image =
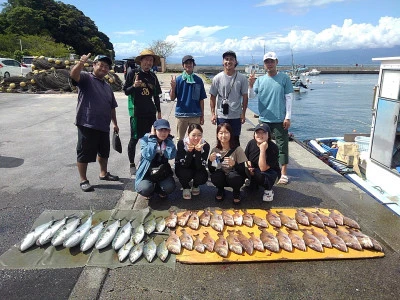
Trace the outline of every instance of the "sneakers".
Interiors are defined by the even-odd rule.
[[[249,187],[251,184],[251,180],[248,178],[246,178],[244,184],[245,187]]]
[[[131,163],[130,166],[130,172],[131,176],[137,175],[136,174],[136,168],[135,163]]]
[[[273,200],[274,193],[273,190],[265,190],[263,196],[263,201],[268,202],[274,201]]]
[[[183,198],[187,200],[190,200],[191,198],[191,190],[189,189],[183,189]]]
[[[200,194],[200,188],[198,187],[192,187],[191,192],[193,196],[196,196]]]
[[[91,186],[88,180],[86,180],[80,183],[80,189],[81,187],[82,191],[87,192],[94,191],[94,189],[92,185]]]

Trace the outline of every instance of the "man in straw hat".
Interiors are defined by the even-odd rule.
[[[135,62],[139,65],[139,68],[131,70],[127,75],[123,89],[128,97],[128,108],[130,117],[131,133],[131,138],[128,147],[128,155],[130,163],[130,170],[132,176],[136,174],[135,156],[136,148],[139,139],[143,137],[146,133],[150,132],[152,126],[156,119],[160,119],[161,115],[160,100],[159,95],[162,93],[160,85],[156,75],[151,70],[154,65],[160,65],[160,57],[151,50],[145,49],[135,58]]]

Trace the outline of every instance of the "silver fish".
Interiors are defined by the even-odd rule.
[[[242,221],[244,225],[248,227],[252,227],[254,222],[253,217],[250,213],[248,213],[246,209],[242,209],[243,213],[242,218],[243,216],[243,221]]]
[[[156,219],[156,231],[159,232],[163,232],[166,226],[166,222],[164,218],[163,217],[159,217],[157,218]]]
[[[134,241],[131,238],[127,243],[120,248],[119,247],[118,254],[118,258],[120,262],[124,261],[129,254],[131,250],[135,245]]]
[[[166,241],[166,245],[169,252],[176,254],[179,254],[181,251],[181,243],[179,238],[178,235],[176,235],[175,231],[171,230],[169,236]]]
[[[304,251],[306,251],[306,245],[303,239],[291,230],[289,228],[288,233],[288,235],[292,243],[293,247],[294,247],[299,250]]]
[[[135,244],[139,244],[143,239],[145,234],[144,226],[145,225],[141,224],[135,228],[134,229],[132,235],[133,239],[135,243]]]
[[[332,245],[328,237],[321,233],[317,231],[313,228],[311,228],[311,231],[314,236],[319,240],[324,247],[328,248],[332,248]]]
[[[358,223],[354,220],[350,218],[349,217],[343,216],[343,224],[350,227],[357,229],[360,229],[360,227]]]
[[[235,225],[234,221],[233,216],[226,211],[224,210],[223,209],[221,214],[225,225],[229,226],[233,226]]]
[[[177,221],[177,213],[174,211],[170,211],[170,215],[169,216],[165,218],[165,222],[167,227],[172,228],[176,227]]]
[[[242,255],[243,253],[243,249],[242,245],[239,240],[234,230],[227,230],[228,234],[228,235],[226,238],[226,239],[228,243],[229,250],[235,253],[235,254]]]
[[[164,262],[167,258],[169,253],[168,249],[166,245],[166,241],[164,239],[157,247],[157,255],[160,260]]]
[[[313,235],[306,230],[301,230],[303,233],[303,239],[306,245],[310,248],[316,251],[320,252],[324,252],[323,246],[322,245],[320,241]]]
[[[194,242],[194,248],[197,252],[202,253],[206,252],[205,251],[205,246],[202,242],[199,236],[199,234],[195,234],[194,237],[196,238]]]
[[[361,251],[362,249],[362,247],[357,238],[354,236],[345,231],[338,228],[336,230],[336,235],[343,239],[347,246],[353,249]]]
[[[193,250],[193,243],[194,243],[193,239],[190,234],[188,234],[184,228],[180,230],[182,231],[180,232],[183,234],[179,237],[181,244],[182,247],[190,251]]]
[[[63,246],[66,248],[70,248],[75,246],[79,244],[83,238],[90,229],[92,225],[92,223],[94,212],[91,212],[90,216],[89,217],[86,221],[86,222],[79,226],[68,238],[63,241]]]
[[[36,227],[27,234],[25,236],[22,240],[20,245],[19,248],[20,251],[24,251],[33,246],[43,232],[51,226],[54,222],[54,220],[52,220],[48,222],[40,225]]]
[[[237,237],[246,253],[249,255],[252,255],[254,251],[254,246],[252,241],[247,237],[243,234],[241,230],[237,230],[236,233],[237,233]]]
[[[157,246],[152,238],[144,244],[143,250],[143,254],[147,261],[150,263],[152,262],[156,254],[157,250]]]
[[[106,227],[101,233],[98,240],[97,240],[95,244],[95,248],[99,250],[104,248],[108,246],[111,243],[115,236],[120,226],[120,220],[116,220],[116,221]]]
[[[303,209],[302,212],[304,212],[308,218],[310,223],[311,224],[317,227],[321,228],[325,228],[325,226],[322,220],[315,214],[311,212],[309,212]]]
[[[145,233],[149,235],[150,234],[156,229],[156,221],[154,217],[152,217],[143,224]]]
[[[295,220],[295,219],[292,218],[284,214],[283,211],[277,211],[278,214],[280,218],[282,224],[288,228],[290,229],[297,230],[298,230],[298,226]]]
[[[289,252],[292,252],[293,250],[293,245],[291,240],[287,234],[282,231],[278,228],[274,228],[277,232],[276,236],[278,240],[280,248],[281,248]]]
[[[325,225],[330,227],[335,228],[337,227],[336,223],[333,218],[330,217],[318,211],[313,212],[322,220]]]
[[[266,249],[272,252],[278,253],[280,250],[279,246],[279,242],[275,235],[274,235],[270,232],[267,231],[266,228],[259,228],[261,231],[260,238],[265,248]]]
[[[310,224],[310,223],[306,214],[299,209],[296,209],[295,218],[296,221],[300,224],[305,226],[309,226]]]
[[[80,245],[80,249],[83,253],[84,252],[88,250],[93,247],[97,240],[104,227],[105,221],[101,222],[94,227],[90,229],[82,240]]]
[[[129,255],[129,259],[131,263],[133,263],[142,256],[144,248],[144,242],[140,242],[140,243],[133,247],[130,252]]]
[[[205,226],[209,226],[209,224],[211,217],[210,211],[209,209],[205,209],[201,215],[200,214],[199,220],[201,225]]]
[[[239,210],[234,210],[233,218],[234,220],[235,225],[241,226],[243,223],[243,216],[244,215],[240,214]]]
[[[264,247],[263,243],[259,237],[255,236],[256,235],[252,232],[249,232],[250,238],[251,242],[252,241],[254,249],[258,251],[263,252],[265,250]]]
[[[197,211],[194,211],[189,218],[188,222],[187,223],[188,227],[194,230],[197,230],[199,228],[200,222],[199,217],[197,213]]]
[[[337,225],[343,225],[343,216],[341,214],[337,213],[332,209],[328,209],[329,213],[330,211],[329,217],[330,217],[334,220]]]
[[[226,258],[227,257],[229,253],[229,249],[227,240],[224,238],[223,233],[219,233],[217,234],[219,238],[215,241],[214,249],[216,253],[222,257]]]
[[[272,211],[268,209],[267,212],[266,218],[269,223],[273,226],[279,228],[283,225],[282,224],[280,217],[272,212]]]
[[[205,231],[203,232],[204,236],[202,240],[202,242],[207,250],[210,252],[213,252],[214,250],[215,242],[213,238],[211,237],[207,231]]]
[[[212,215],[210,220],[210,224],[213,229],[219,232],[222,232],[224,228],[224,223],[222,215],[218,214],[215,210],[211,215]]]
[[[75,230],[79,225],[81,221],[81,218],[75,218],[75,219],[69,222],[64,225],[56,232],[51,241],[51,244],[55,247],[63,244],[64,240],[68,238]]]
[[[36,242],[37,245],[40,246],[44,245],[50,242],[52,238],[55,234],[62,226],[66,224],[67,220],[73,216],[71,215],[72,216],[67,216],[62,219],[57,221],[43,232],[39,237]]]
[[[327,237],[330,241],[332,246],[337,249],[343,252],[348,252],[347,246],[343,240],[338,236],[329,231],[326,227],[325,229],[322,230],[327,233]]]
[[[112,242],[112,248],[117,251],[118,250],[126,244],[130,239],[132,231],[132,226],[131,221],[128,221],[123,227],[119,228],[119,229],[114,238]]]
[[[190,216],[193,213],[190,211],[185,211],[184,213],[178,216],[177,224],[182,227],[186,225],[188,221]]]

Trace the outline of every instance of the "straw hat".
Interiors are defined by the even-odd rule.
[[[140,64],[141,60],[144,56],[153,56],[154,60],[154,65],[159,65],[160,63],[160,57],[153,52],[153,51],[149,49],[145,49],[135,58],[135,62],[138,64]]]

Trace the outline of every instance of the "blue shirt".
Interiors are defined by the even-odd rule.
[[[202,79],[198,75],[193,74],[193,78],[196,83],[190,84],[183,80],[182,75],[178,76],[176,79],[176,85],[175,92],[177,99],[175,114],[176,117],[198,117],[202,116],[200,101],[206,99],[207,97]]]
[[[285,95],[293,92],[293,86],[289,76],[286,73],[278,72],[275,76],[271,77],[267,74],[262,76],[257,79],[254,85],[254,91],[258,96],[259,120],[263,122],[272,123],[280,123],[285,120],[286,112],[286,100]]]
[[[112,109],[115,109],[118,105],[115,99],[113,91],[110,85],[105,81],[97,78],[92,73],[84,72],[80,72],[80,79],[77,85],[79,89],[78,95],[77,112],[75,124],[105,132],[110,132],[111,113]]]

